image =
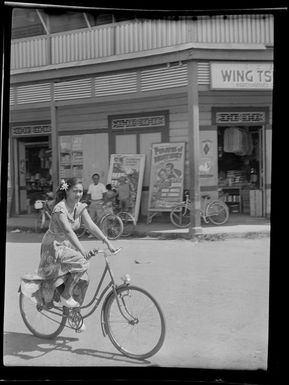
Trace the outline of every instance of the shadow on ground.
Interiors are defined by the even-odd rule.
[[[42,357],[52,352],[60,351],[85,356],[90,356],[96,358],[100,358],[113,361],[114,362],[122,362],[128,364],[145,365],[149,365],[152,363],[147,360],[137,360],[126,357],[124,355],[116,353],[84,348],[73,349],[71,344],[79,340],[78,338],[64,337],[59,336],[52,340],[41,339],[29,334],[12,332],[4,332],[4,343],[3,352],[4,364],[8,362],[7,358],[9,355],[9,365],[12,365],[12,357],[16,357],[28,361]]]

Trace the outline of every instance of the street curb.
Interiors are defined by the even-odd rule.
[[[270,231],[248,231],[246,232],[234,232],[228,233],[220,232],[222,233],[202,234],[198,234],[192,238],[199,241],[215,241],[228,239],[239,238],[245,238],[250,239],[270,237]],[[141,232],[136,231],[131,238],[151,238],[163,240],[185,239],[189,240],[191,239],[188,233],[171,233],[151,232],[147,233]]]
[[[255,231],[233,232],[224,232],[207,234],[205,233],[194,236],[193,239],[199,241],[216,241],[237,238],[243,238],[250,239],[270,237],[270,230],[264,230],[262,231]],[[164,240],[185,239],[189,240],[191,239],[188,232],[181,233],[179,232],[170,232],[170,233],[158,231],[151,231],[147,232],[136,230],[133,235],[129,237],[125,237],[120,239],[126,239],[147,238],[160,240]],[[17,228],[21,232],[26,232],[35,233],[35,228],[27,226],[14,226],[8,225],[6,229],[7,232],[11,232],[17,230]]]

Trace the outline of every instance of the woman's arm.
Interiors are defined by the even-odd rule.
[[[92,234],[96,237],[100,239],[108,246],[109,250],[113,252],[114,250],[115,252],[116,248],[114,248],[108,239],[105,235],[100,229],[92,220],[86,208],[85,208],[82,213],[82,220],[86,227],[90,232]]]
[[[73,230],[65,214],[61,212],[57,213],[52,214],[55,215],[58,223],[61,227],[69,240],[74,247],[84,256],[86,256],[86,251],[80,242],[77,236]]]

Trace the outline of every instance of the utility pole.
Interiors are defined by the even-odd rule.
[[[188,77],[188,121],[189,125],[188,130],[188,142],[189,164],[189,173],[191,208],[192,206],[190,217],[189,237],[192,239],[203,232],[200,223],[201,220],[200,215],[201,204],[200,197],[200,187],[199,164],[199,154],[200,150],[199,135],[199,110],[198,87],[198,65],[197,61],[187,61]]]

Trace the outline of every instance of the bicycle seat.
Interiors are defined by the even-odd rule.
[[[211,198],[210,197],[210,195],[206,194],[202,195],[202,198],[207,199]]]

